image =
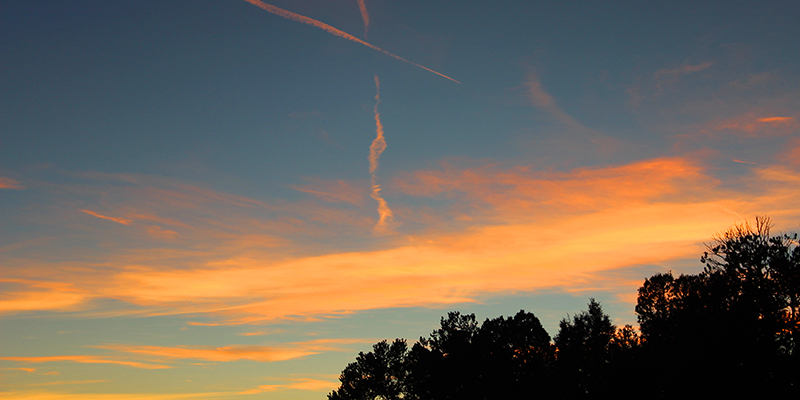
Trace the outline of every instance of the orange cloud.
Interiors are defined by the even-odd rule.
[[[24,189],[19,182],[13,179],[5,177],[0,177],[0,189],[7,189],[22,190]]]
[[[661,158],[620,165],[559,171],[538,171],[530,167],[501,168],[490,165],[466,168],[445,164],[441,169],[402,174],[386,187],[421,204],[430,199],[445,205],[428,208],[428,214],[462,213],[451,220],[435,220],[429,225],[380,241],[380,248],[364,245],[361,238],[346,242],[353,251],[341,252],[285,241],[282,246],[258,246],[262,238],[255,233],[270,221],[242,213],[242,209],[265,213],[277,208],[255,207],[248,202],[216,208],[203,206],[205,198],[195,199],[190,210],[162,203],[148,212],[194,222],[204,228],[203,240],[171,243],[167,248],[156,238],[134,251],[118,252],[97,259],[96,264],[72,262],[59,269],[30,262],[8,271],[35,276],[50,270],[63,287],[43,288],[44,292],[75,294],[75,300],[56,307],[41,302],[17,309],[65,310],[92,306],[88,299],[115,299],[128,303],[140,315],[205,314],[207,324],[240,324],[279,320],[303,320],[381,308],[440,305],[476,301],[494,294],[552,288],[573,288],[601,272],[643,264],[664,265],[678,259],[695,259],[711,236],[747,216],[768,214],[778,221],[800,218],[800,176],[788,167],[755,166],[723,184],[698,163],[682,158]],[[325,351],[307,344],[276,348],[178,348],[173,355],[193,355],[202,359],[246,357],[274,358]],[[124,193],[125,209],[147,208],[136,202],[151,203],[150,190]],[[422,207],[405,207],[410,219]],[[167,350],[140,347],[141,354]],[[103,199],[117,199],[112,190]],[[36,291],[25,287],[12,293]],[[14,296],[5,307],[14,309]],[[332,209],[319,207],[320,216]],[[731,185],[747,189],[733,191]]]
[[[371,185],[372,189],[371,196],[378,204],[378,209],[379,219],[374,229],[376,233],[387,233],[388,229],[387,224],[392,221],[393,214],[386,201],[380,195],[380,186],[376,182],[377,179],[376,174],[379,164],[379,159],[386,146],[383,127],[380,118],[378,107],[380,103],[380,81],[376,74],[374,77],[376,88],[375,104],[374,109],[376,128],[376,137],[371,144],[370,149],[369,158],[370,166],[369,171],[371,175]]]
[[[145,228],[148,233],[152,236],[156,238],[165,239],[171,239],[177,237],[178,233],[174,231],[164,229],[158,226],[149,226]]]
[[[307,378],[305,379],[295,379],[294,383],[284,384],[261,385],[254,389],[240,392],[238,394],[256,394],[265,392],[269,392],[292,389],[297,390],[320,391],[331,391],[339,387],[339,382]]]
[[[39,391],[15,391],[11,392],[0,392],[0,398],[7,400],[179,400],[205,398],[230,398],[238,394],[234,392],[218,392],[196,393],[166,394],[158,394],[140,393],[136,394],[120,393],[107,394],[99,393],[82,393],[78,394],[58,393]]]
[[[765,118],[759,118],[758,120],[759,122],[774,123],[793,123],[795,119],[792,117],[769,117]]]
[[[202,346],[194,347],[174,347],[107,345],[95,347],[116,351],[165,359],[198,360],[217,362],[227,362],[245,360],[264,362],[284,361],[320,353],[317,351],[299,348],[280,348],[260,346],[241,346],[211,347]]]
[[[75,355],[77,356],[56,356],[34,357],[0,357],[0,360],[12,361],[30,363],[59,362],[70,362],[92,364],[111,364],[127,366],[144,369],[161,369],[172,368],[168,366],[143,363],[131,361],[120,360],[97,356]]]
[[[93,211],[87,210],[80,210],[80,211],[98,218],[109,220],[123,225],[130,225],[133,221],[130,219],[115,217],[110,217],[102,215]]]
[[[316,27],[329,33],[363,45],[396,59],[413,65],[460,84],[460,82],[450,77],[428,68],[403,58],[357,38],[349,34],[331,26],[316,20],[285,10],[275,6],[264,3],[259,0],[244,0],[250,3],[269,12],[284,18]]]
[[[78,289],[73,283],[53,282],[19,279],[0,279],[0,283],[5,283],[11,285],[0,297],[0,315],[4,314],[40,310],[75,310],[87,300],[89,294],[84,290]]]
[[[231,362],[243,360],[262,362],[271,362],[284,361],[330,351],[342,351],[344,350],[334,345],[343,344],[362,343],[367,341],[363,339],[323,339],[304,342],[296,342],[286,346],[280,347],[245,345],[236,345],[220,347],[200,346],[167,347],[159,346],[142,346],[112,345],[92,346],[98,348],[160,359],[179,360],[197,360],[213,362]]]
[[[631,204],[665,200],[667,196],[692,195],[699,187],[715,185],[715,180],[703,174],[701,167],[687,160],[678,158],[659,158],[625,165],[602,168],[581,168],[566,172],[533,171],[529,168],[519,167],[507,170],[499,170],[492,166],[467,169],[457,168],[448,164],[442,164],[442,170],[431,170],[402,174],[397,178],[392,186],[406,194],[423,197],[448,196],[461,196],[474,206],[481,202],[499,216],[507,215],[518,219],[514,214],[527,213],[567,215],[605,209],[623,204]]]
[[[63,385],[88,384],[93,383],[97,383],[110,382],[107,380],[85,380],[83,381],[56,381],[43,383],[33,384],[29,386],[42,386]]]
[[[729,133],[734,133],[752,138],[772,136],[785,136],[797,131],[800,127],[800,123],[793,117],[759,117],[753,113],[749,113],[739,116],[722,120],[711,123],[709,127],[700,132],[717,131],[723,131]]]

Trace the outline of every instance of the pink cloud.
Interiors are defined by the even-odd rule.
[[[746,114],[709,123],[711,124],[703,131],[722,132],[754,138],[774,136],[785,136],[798,131],[800,124],[795,117],[781,117],[777,116],[765,117],[759,116],[754,113],[746,113]]]
[[[0,177],[0,189],[7,189],[22,190],[24,189],[18,181],[11,178],[4,177]]]
[[[80,210],[80,211],[93,216],[99,218],[112,221],[123,225],[129,225],[133,222],[131,219],[116,217],[111,217],[103,215],[100,214],[93,211],[87,210]]]

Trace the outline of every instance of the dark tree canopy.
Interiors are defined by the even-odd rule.
[[[342,385],[337,389],[327,396],[331,400],[357,399],[362,400],[382,399],[389,400],[396,400],[405,399],[404,395],[407,391],[405,386],[407,373],[406,368],[407,346],[405,340],[399,338],[390,344],[385,340],[373,345],[373,351],[366,353],[359,353],[355,362],[349,364],[343,371],[340,378]]]
[[[603,377],[609,357],[609,348],[617,328],[612,324],[609,316],[604,313],[600,304],[593,299],[589,299],[588,310],[573,316],[572,320],[566,318],[561,320],[559,327],[559,333],[554,338],[560,375],[566,386],[573,389],[569,397],[587,396],[592,397],[596,394],[596,389]]]
[[[709,394],[760,395],[771,390],[777,393],[798,384],[798,358],[795,350],[798,337],[797,305],[800,273],[800,255],[796,235],[769,236],[769,219],[757,218],[755,228],[747,224],[736,226],[715,239],[701,259],[706,266],[699,275],[682,275],[676,278],[670,273],[656,275],[646,280],[640,289],[636,310],[651,369],[676,382],[690,382],[694,377],[704,376],[709,383],[705,386]],[[678,393],[666,388],[657,394],[669,398]]]
[[[404,339],[374,344],[372,352],[362,353],[342,371],[340,388],[329,394],[329,400],[403,399],[407,400],[544,398],[548,399],[599,398],[619,397],[622,387],[642,398],[729,397],[773,397],[797,392],[800,380],[800,254],[797,235],[770,236],[768,218],[757,218],[755,226],[739,225],[716,237],[701,259],[705,269],[697,275],[656,274],[645,280],[639,289],[636,309],[639,326],[615,327],[598,302],[590,298],[587,310],[562,320],[553,342],[534,314],[522,311],[511,317],[499,317],[479,323],[474,315],[451,312],[440,321],[440,327],[408,349]]]

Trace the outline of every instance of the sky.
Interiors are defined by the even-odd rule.
[[[479,320],[531,310],[553,337],[561,319],[584,309],[590,297],[599,300],[616,325],[635,324],[636,291],[644,279],[658,272],[699,273],[704,245],[733,225],[769,215],[775,233],[800,231],[800,4],[793,1],[653,1],[297,0],[43,1],[5,0],[0,3],[0,398],[15,400],[321,399],[338,385],[338,375],[347,363],[382,339],[426,337],[450,309],[476,314]]]

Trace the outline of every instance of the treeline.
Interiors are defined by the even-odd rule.
[[[769,219],[757,218],[755,226],[740,225],[715,238],[701,259],[705,269],[698,275],[657,274],[645,280],[639,289],[636,310],[639,327],[615,327],[598,302],[590,300],[587,310],[560,322],[558,334],[552,339],[533,313],[521,311],[512,317],[487,319],[480,324],[473,314],[448,313],[437,330],[410,346],[405,339],[378,342],[369,353],[362,353],[341,372],[341,386],[328,395],[328,400],[431,400],[448,399],[615,398],[633,396],[641,398],[756,398],[797,397],[800,384],[800,313],[800,250],[796,235],[769,236]]]

